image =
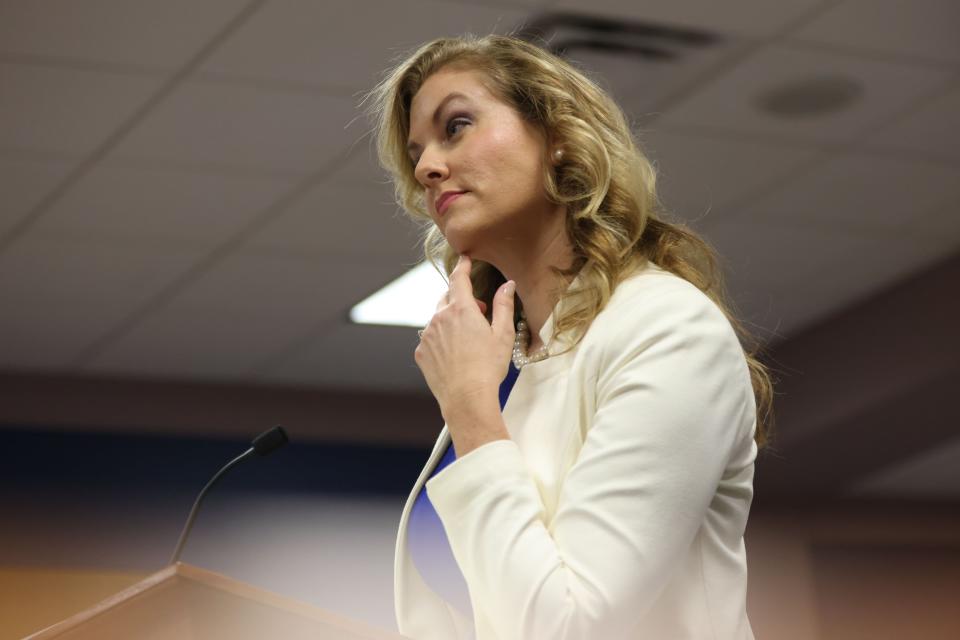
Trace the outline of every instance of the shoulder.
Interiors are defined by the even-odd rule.
[[[710,327],[736,339],[735,333],[727,318],[714,301],[692,283],[650,262],[619,283],[606,306],[594,320],[588,332],[623,338],[640,333],[646,333],[655,328],[693,329],[693,325],[700,327]]]
[[[739,432],[746,440],[754,422],[754,399],[751,376],[743,347],[727,316],[712,299],[690,282],[652,264],[632,275],[618,286],[606,307],[594,320],[584,338],[581,355],[583,364],[596,382],[597,403],[602,404],[613,398],[635,392],[649,391],[681,413],[700,407],[705,411],[728,415],[732,425],[741,425]]]
[[[723,362],[749,376],[741,343],[727,317],[712,299],[690,282],[650,262],[618,285],[605,308],[595,318],[584,337],[582,347],[589,352],[600,369],[616,369],[630,360],[655,352],[664,355],[675,354],[711,367]]]

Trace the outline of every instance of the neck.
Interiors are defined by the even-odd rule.
[[[566,233],[564,211],[559,207],[555,215],[551,215],[545,228],[541,227],[538,233],[526,239],[522,244],[513,242],[505,245],[505,250],[489,261],[506,277],[516,282],[518,296],[521,300],[531,336],[529,348],[531,352],[542,344],[538,334],[551,314],[560,296],[573,278],[556,274],[550,267],[570,268],[574,257],[572,247]]]

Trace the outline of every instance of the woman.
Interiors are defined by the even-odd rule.
[[[766,370],[739,342],[748,336],[727,310],[710,248],[689,230],[663,220],[655,193],[655,172],[632,140],[627,120],[612,100],[573,66],[529,43],[509,37],[439,39],[425,45],[398,65],[372,93],[381,162],[394,178],[399,201],[410,214],[427,222],[426,255],[448,269],[450,288],[422,335],[414,357],[447,422],[401,517],[395,568],[396,607],[400,633],[418,640],[474,637],[481,639],[752,638],[745,608],[747,571],[743,535],[752,495],[753,465],[773,393]]]

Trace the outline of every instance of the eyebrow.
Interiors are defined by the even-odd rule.
[[[467,96],[458,92],[452,92],[441,100],[434,112],[431,120],[436,127],[441,112],[448,102],[458,98],[462,99],[469,100]],[[413,153],[415,151],[421,149],[420,145],[414,142],[410,142],[407,146],[408,155]]]

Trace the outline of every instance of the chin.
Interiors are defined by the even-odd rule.
[[[449,226],[441,231],[449,246],[455,250],[460,255],[466,254],[471,255],[472,244],[470,241],[469,234],[457,229],[451,229]]]
[[[489,247],[488,243],[492,241],[490,230],[483,227],[479,228],[469,225],[458,225],[456,220],[451,220],[441,231],[449,246],[460,255],[467,255],[473,260],[488,262],[490,257],[489,252],[485,249]]]

